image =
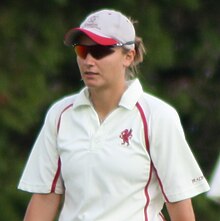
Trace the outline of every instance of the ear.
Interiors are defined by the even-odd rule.
[[[131,50],[130,50],[125,54],[124,61],[124,65],[125,67],[129,67],[132,63],[134,61],[135,55],[136,53],[134,49]]]

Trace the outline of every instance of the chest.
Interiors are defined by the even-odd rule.
[[[88,182],[88,179],[101,179],[106,182],[113,177],[118,179],[122,179],[123,182],[138,181],[144,182],[147,178],[150,165],[150,161],[145,144],[143,124],[138,110],[127,110],[120,108],[113,111],[105,120],[101,125],[97,115],[91,108],[86,108],[79,111],[73,111],[63,115],[61,120],[57,142],[57,147],[60,154],[62,165],[62,174],[67,183],[69,179],[80,180],[83,182]]]

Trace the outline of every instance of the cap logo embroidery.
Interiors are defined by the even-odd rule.
[[[98,17],[99,16],[93,16],[90,18],[89,19],[84,25],[84,28],[87,28],[85,27],[90,28],[94,28],[101,29],[98,27],[98,23],[97,25],[96,21]]]
[[[122,139],[122,143],[120,144],[125,145],[126,143],[128,147],[129,144],[129,141],[132,137],[132,129],[128,130],[129,129],[124,129],[126,130],[122,131],[119,137]]]

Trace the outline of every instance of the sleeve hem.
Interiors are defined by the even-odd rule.
[[[40,193],[44,194],[51,193],[51,186],[43,185],[36,185],[30,184],[32,185],[22,182],[20,182],[17,188],[20,190],[32,193]],[[62,188],[58,186],[56,186],[54,193],[59,194],[63,194],[63,188]]]
[[[210,187],[209,187],[208,183],[204,183],[202,184],[201,184],[197,186],[185,191],[184,193],[184,191],[174,194],[170,195],[166,195],[169,200],[169,202],[176,202],[187,199],[194,197],[205,192],[209,191]]]

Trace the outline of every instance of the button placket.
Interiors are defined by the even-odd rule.
[[[104,136],[103,129],[104,131],[103,125],[100,125],[100,126],[95,134],[91,137],[91,150],[94,150],[102,148],[104,144]]]

